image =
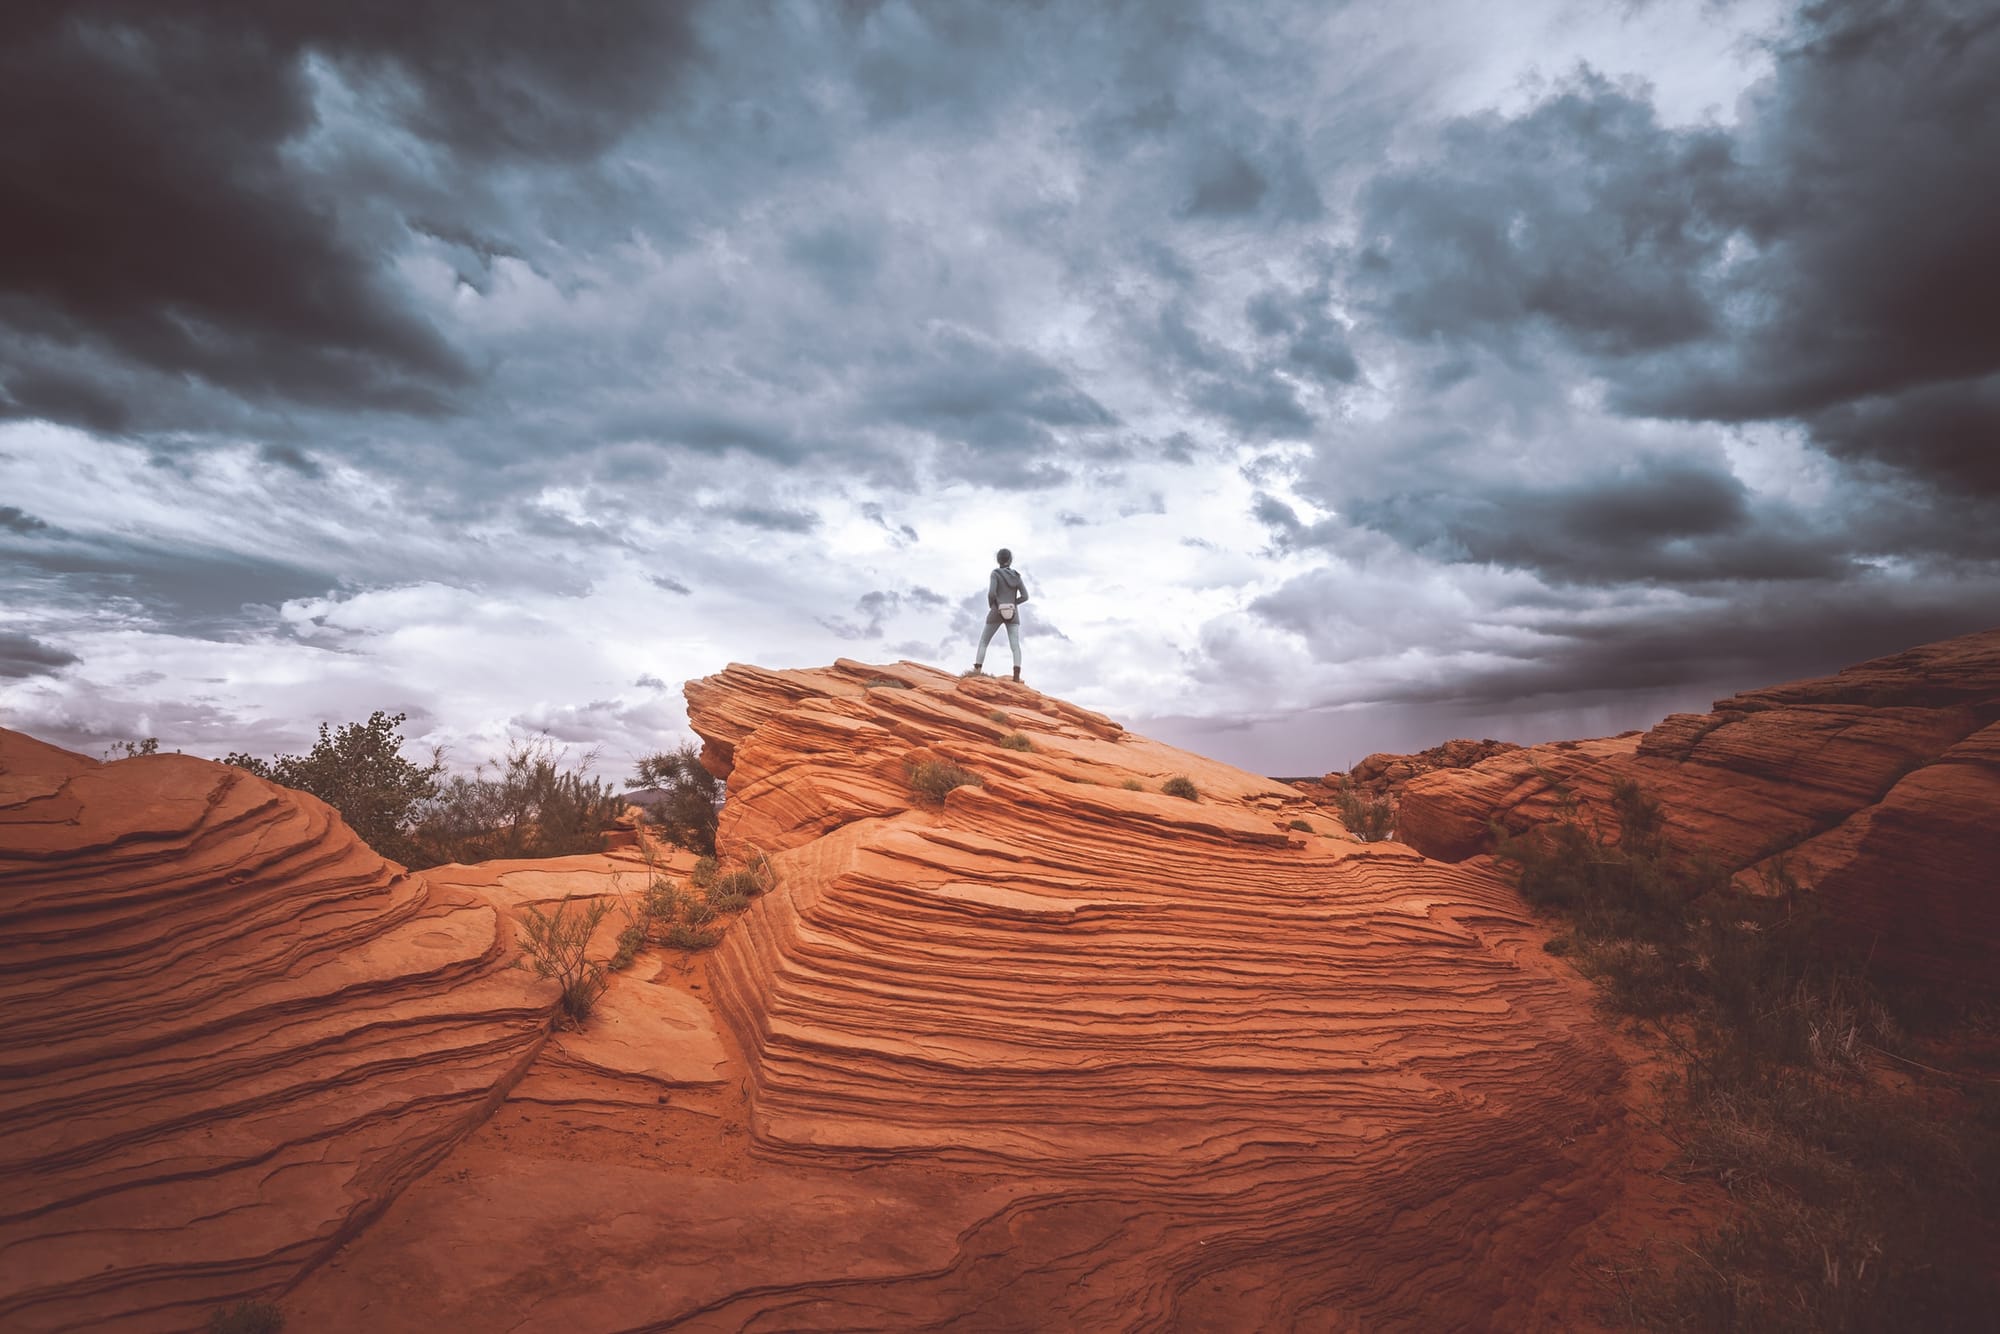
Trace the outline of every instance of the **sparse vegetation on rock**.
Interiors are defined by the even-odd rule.
[[[1199,791],[1193,782],[1185,776],[1173,776],[1163,782],[1161,788],[1162,793],[1194,802],[1199,799]]]
[[[1314,833],[1313,826],[1303,818],[1295,818],[1288,823],[1288,829],[1308,833]]]
[[[1387,796],[1371,796],[1357,786],[1351,777],[1343,776],[1338,790],[1337,807],[1342,824],[1353,834],[1364,842],[1380,841],[1388,837],[1393,827],[1393,809]]]
[[[1954,1075],[1928,1047],[1920,1060],[1908,1054],[1917,1029],[1945,1053],[1978,1014],[1868,978],[1865,963],[1834,950],[1813,898],[1779,864],[1757,894],[1742,894],[1716,866],[1667,846],[1660,806],[1628,780],[1612,789],[1613,836],[1567,798],[1557,822],[1500,843],[1499,856],[1516,868],[1523,896],[1568,926],[1549,946],[1598,982],[1609,1009],[1642,1019],[1679,1060],[1666,1085],[1667,1132],[1680,1145],[1683,1171],[1711,1177],[1730,1191],[1735,1213],[1678,1257],[1639,1256],[1614,1274],[1616,1318],[1650,1329],[1838,1330],[1977,1328],[2000,1306],[2000,1285],[1988,1249],[2000,1232],[2000,1093],[1989,1071]]]
[[[573,1024],[579,1025],[587,1019],[607,983],[605,964],[588,959],[588,948],[592,935],[613,907],[607,900],[595,899],[580,905],[567,895],[548,914],[531,905],[524,912],[520,928],[524,953],[537,977],[555,979],[560,988],[561,1013]]]
[[[159,741],[157,737],[148,737],[141,739],[128,739],[112,743],[104,752],[104,757],[107,761],[155,754],[159,752]]]
[[[649,810],[647,820],[676,846],[713,857],[723,784],[701,765],[697,746],[685,743],[671,751],[662,752],[640,759],[631,781],[635,787],[660,789],[667,798]]]
[[[922,802],[933,805],[942,805],[948,792],[958,787],[982,785],[978,775],[950,761],[939,759],[924,759],[910,762],[906,767],[906,779],[913,794]]]
[[[1034,747],[1030,739],[1024,733],[1016,731],[1000,739],[998,745],[1002,748],[1020,752],[1032,752]]]

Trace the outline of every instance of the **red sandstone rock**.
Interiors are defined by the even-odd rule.
[[[2000,630],[1993,629],[1874,660],[1829,677],[1750,691],[1718,702],[1711,714],[1671,716],[1641,737],[1539,746],[1490,759],[1469,769],[1425,774],[1405,787],[1398,836],[1430,857],[1456,862],[1491,849],[1490,821],[1516,833],[1553,818],[1564,792],[1613,833],[1608,797],[1615,781],[1634,780],[1663,806],[1671,840],[1738,873],[1739,885],[1755,890],[1782,869],[1823,899],[1836,926],[1881,967],[1993,986],[2000,949],[2000,722]]]
[[[222,765],[174,754],[99,763],[0,729],[0,1196],[0,1328],[191,1329],[221,1300],[280,1287],[322,1260],[475,1124],[536,1055],[548,1002],[507,971],[495,911],[483,902],[406,874],[362,845],[321,802]]]
[[[224,1296],[279,1289],[334,1251],[280,1301],[294,1331],[490,1329],[1504,1327],[1538,1305],[1571,1238],[1616,1190],[1629,1135],[1617,1100],[1621,1068],[1590,1023],[1587,993],[1539,950],[1540,933],[1493,875],[1425,860],[1397,843],[1361,845],[1286,786],[1128,734],[1108,720],[1006,682],[846,663],[820,672],[729,671],[689,686],[690,712],[730,793],[720,832],[724,856],[770,851],[781,885],[734,921],[713,955],[656,951],[614,979],[590,1025],[541,1041],[551,988],[505,969],[507,917],[568,899],[630,899],[648,874],[632,855],[498,863],[405,876],[358,845],[319,803],[202,761],[163,756],[104,766],[0,735],[0,884],[7,1040],[8,1179],[33,1187],[0,1223],[7,1326],[189,1327]],[[912,755],[949,758],[983,779],[924,807],[904,780]],[[1196,802],[1159,791],[1175,775],[1193,780]]]
[[[720,950],[619,976],[605,1000],[615,1023],[559,1036],[491,1120],[286,1302],[301,1327],[431,1331],[441,1328],[1296,1328],[1495,1325],[1532,1306],[1568,1236],[1604,1203],[1628,1140],[1615,1097],[1620,1067],[1593,1032],[1583,991],[1538,951],[1539,935],[1495,878],[1426,862],[1398,844],[1361,845],[1283,785],[1160,745],[1012,683],[844,663],[811,673],[736,667],[688,687],[691,716],[730,792],[719,835],[724,855],[771,852],[782,884],[732,924]],[[903,763],[917,754],[951,759],[982,777],[930,808],[912,798]],[[1172,776],[1193,780],[1197,802],[1160,793]],[[648,1046],[692,1053],[640,1071]],[[1018,731],[1031,751],[997,744]]]

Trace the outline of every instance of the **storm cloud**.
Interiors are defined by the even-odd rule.
[[[1645,725],[1664,710],[1989,623],[2000,592],[2000,100],[2000,19],[1974,0],[1698,4],[1321,5],[1294,0],[997,6],[966,0],[723,4],[153,5],[17,5],[0,24],[0,719],[85,746],[146,727],[189,749],[296,749],[319,719],[401,707],[468,764],[532,729],[623,759],[657,749],[682,722],[672,687],[733,660],[785,665],[907,653],[962,667],[994,548],[1012,546],[1035,594],[1023,614],[1034,683],[1268,771],[1311,772],[1381,743]]]

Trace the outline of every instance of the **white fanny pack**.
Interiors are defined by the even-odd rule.
[[[998,604],[997,608],[999,616],[1002,621],[1010,621],[1015,617],[1016,607],[1013,602],[1003,602]]]

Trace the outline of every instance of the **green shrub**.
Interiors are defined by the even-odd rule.
[[[416,867],[507,858],[552,857],[600,850],[604,831],[624,811],[623,799],[609,783],[586,776],[593,756],[586,754],[575,768],[566,767],[567,756],[546,738],[511,742],[504,763],[491,774],[483,764],[471,777],[454,777],[417,808],[409,838]]]
[[[979,786],[982,782],[976,774],[952,762],[939,759],[927,759],[910,762],[906,767],[906,780],[912,792],[920,801],[933,805],[942,805],[948,792],[960,786]]]
[[[566,895],[549,914],[529,906],[520,925],[524,951],[538,977],[556,979],[561,989],[560,1003],[564,1016],[579,1026],[588,1016],[607,983],[605,966],[586,957],[591,936],[613,907],[606,899],[591,900],[575,917],[568,914],[574,900]]]
[[[1336,799],[1339,816],[1344,827],[1363,842],[1382,841],[1388,837],[1393,823],[1393,812],[1388,797],[1370,798],[1355,785],[1349,777],[1343,775]]]
[[[717,878],[705,891],[706,903],[719,912],[738,912],[747,907],[753,896],[755,881],[748,871],[731,871]]]
[[[244,1300],[212,1312],[207,1323],[208,1334],[276,1334],[284,1328],[285,1318],[276,1305],[265,1300]]]
[[[695,925],[683,923],[674,925],[666,934],[664,942],[669,947],[688,952],[696,952],[712,948],[721,939],[721,932],[716,929],[704,929]]]
[[[698,857],[690,873],[690,882],[697,888],[706,890],[714,883],[720,872],[719,863],[713,855]]]
[[[1005,711],[996,708],[990,711],[987,716],[989,720],[997,724],[1004,725],[1009,725],[1013,721]]]
[[[1024,733],[1016,731],[1000,739],[998,745],[1003,748],[1015,751],[1030,752],[1035,749],[1031,741]]]
[[[1184,776],[1173,776],[1162,783],[1161,790],[1164,794],[1192,801],[1199,800],[1199,791],[1190,779]]]
[[[331,805],[354,832],[376,852],[412,867],[430,865],[409,837],[425,804],[439,795],[438,777],[444,770],[441,754],[434,751],[430,764],[420,766],[400,755],[404,738],[396,731],[406,720],[406,714],[377,711],[364,723],[349,723],[334,731],[322,721],[317,742],[307,755],[281,755],[267,761],[240,752],[227,755],[223,761],[276,783],[310,793]]]
[[[665,799],[648,810],[647,821],[678,847],[711,857],[716,852],[715,839],[723,793],[722,784],[700,764],[699,748],[689,741],[670,751],[662,752],[640,759],[631,781],[634,787],[658,789],[666,794]]]
[[[1291,830],[1304,832],[1310,834],[1314,832],[1313,826],[1307,821],[1301,818],[1293,818],[1286,827]]]
[[[1123,790],[1139,792],[1145,790],[1144,784],[1135,778],[1128,778],[1122,782],[1120,786]]]

